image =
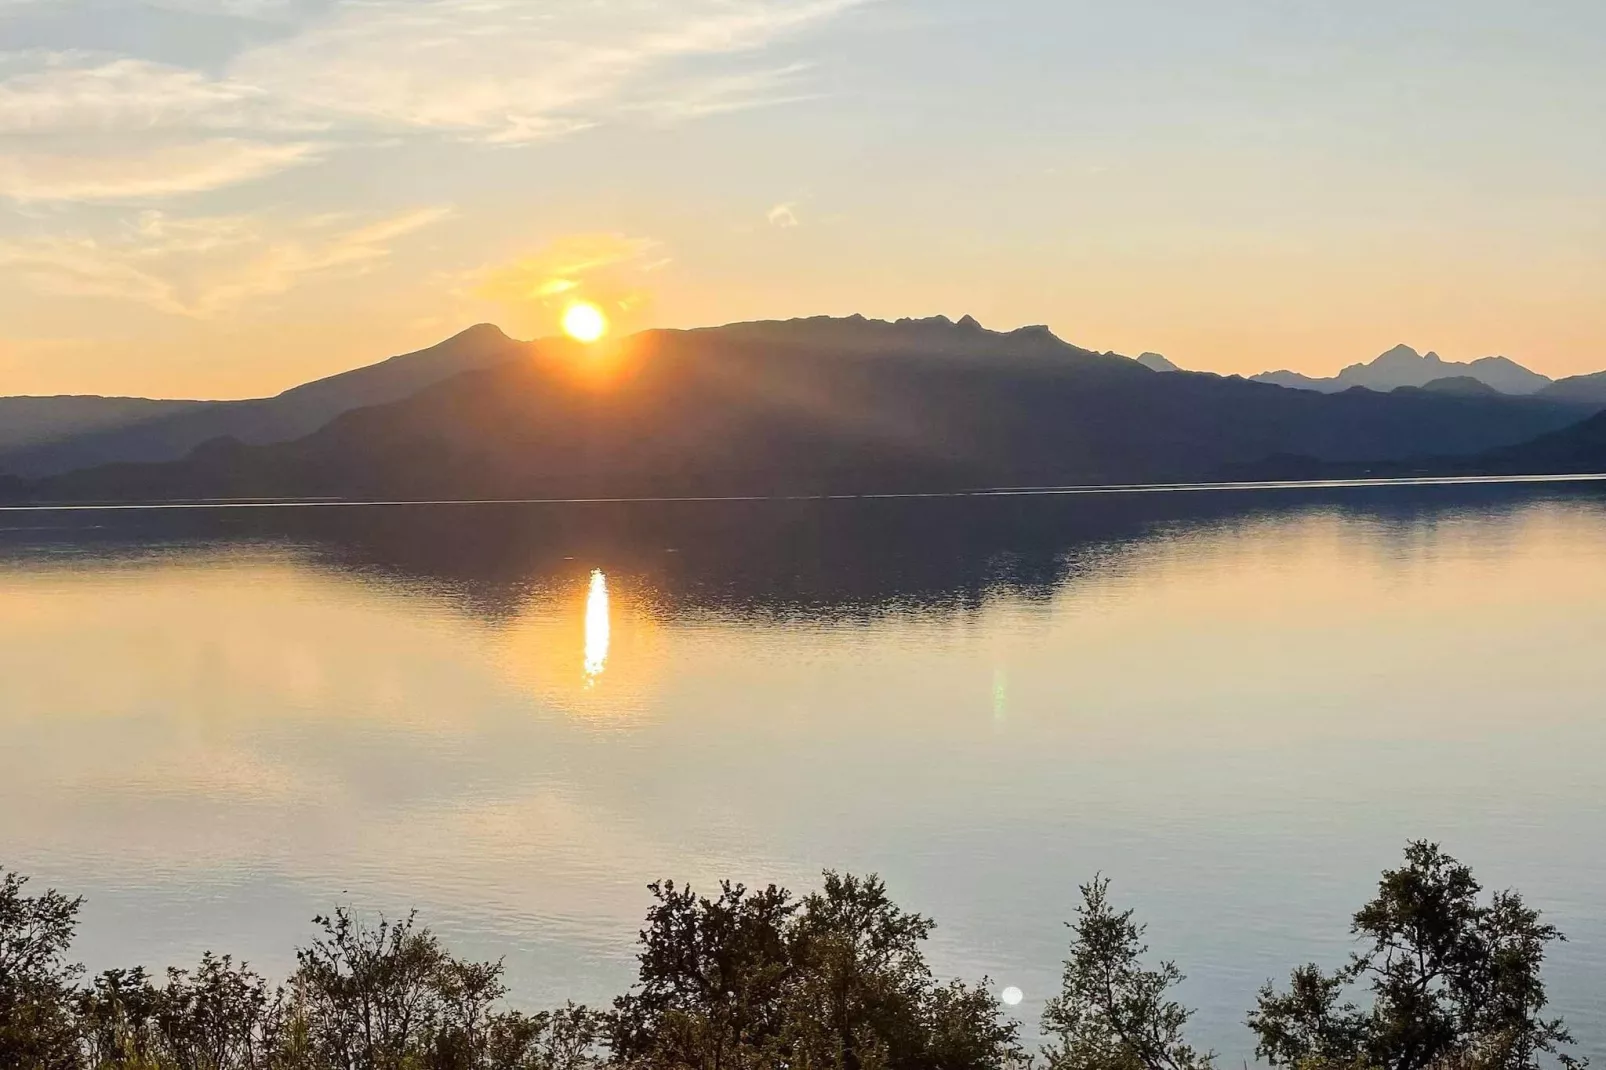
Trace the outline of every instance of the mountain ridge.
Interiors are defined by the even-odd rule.
[[[1250,377],[1255,381],[1297,389],[1334,393],[1356,386],[1385,391],[1403,387],[1426,387],[1430,382],[1447,378],[1466,377],[1476,379],[1504,394],[1526,396],[1538,393],[1552,384],[1554,380],[1502,356],[1487,356],[1468,362],[1445,361],[1436,352],[1420,353],[1408,345],[1399,344],[1370,361],[1347,366],[1332,378],[1318,378],[1287,370],[1269,371]]]
[[[1596,404],[1606,407],[1606,371],[1573,376],[1557,380],[1539,392],[1537,396],[1548,399],[1581,402]]]
[[[1130,358],[1078,348],[1040,327],[993,333],[971,320],[872,321],[858,318],[813,317],[688,330],[655,330],[590,349],[561,339],[518,345],[520,358],[458,373],[397,401],[347,410],[311,434],[286,442],[255,445],[216,436],[177,462],[109,465],[12,486],[15,495],[31,500],[158,500],[241,497],[478,498],[851,493],[960,490],[981,487],[1212,480],[1229,468],[1276,455],[1308,455],[1325,464],[1480,451],[1517,444],[1575,423],[1587,412],[1573,403],[1412,390],[1387,394],[1359,388],[1327,395],[1196,372],[1158,373]]]
[[[1154,352],[1145,352],[1135,358],[1138,363],[1154,371],[1163,373],[1176,372],[1182,370],[1173,362],[1161,354]]]
[[[182,403],[185,407],[81,434],[0,451],[0,471],[31,479],[114,462],[157,462],[181,459],[201,444],[218,437],[232,437],[253,445],[293,440],[313,432],[344,411],[400,399],[458,372],[518,358],[531,344],[511,339],[493,324],[477,324],[427,348],[294,386],[272,397],[246,400]]]
[[[56,394],[0,397],[0,453],[39,448],[81,435],[109,431],[207,405],[204,401],[157,399],[115,396]]]

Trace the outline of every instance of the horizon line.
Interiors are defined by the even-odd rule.
[[[119,502],[0,505],[0,513],[183,511],[242,509],[373,508],[425,506],[768,503],[956,499],[975,498],[1083,496],[1135,494],[1340,489],[1483,485],[1510,485],[1606,482],[1606,473],[1366,478],[1321,480],[1082,485],[982,488],[955,491],[839,493],[835,494],[658,496],[577,498],[573,497],[486,499],[390,499],[358,500],[334,498],[281,499],[204,499],[145,502]]]
[[[941,312],[926,316],[907,315],[889,318],[856,312],[838,315],[829,313],[751,318],[687,326],[648,326],[616,335],[615,342],[657,332],[692,333],[742,326],[819,321],[858,321],[891,325],[944,321],[955,328],[969,321],[978,330],[1001,337],[1033,330],[1045,331],[1063,345],[1099,355],[1119,357],[1137,363],[1143,355],[1155,355],[1171,360],[1168,355],[1148,347],[1136,355],[1081,345],[1058,333],[1050,324],[1039,322],[1004,329],[990,327],[968,312],[956,319]],[[513,343],[531,346],[569,342],[561,331],[527,338],[517,337],[492,320],[483,320],[467,325],[417,349],[394,353],[286,386],[274,393],[221,398],[163,396],[121,393],[44,393],[0,394],[0,400],[50,400],[70,398],[139,401],[162,401],[182,404],[219,405],[269,401],[301,387],[384,364],[392,360],[429,351],[480,328],[491,328]],[[1255,377],[1289,373],[1318,382],[1333,381],[1349,368],[1368,365],[1399,348],[1407,348],[1420,357],[1432,356],[1447,364],[1468,366],[1483,360],[1505,360],[1552,383],[1600,372],[1585,372],[1556,376],[1537,370],[1509,355],[1491,353],[1462,360],[1446,358],[1434,348],[1420,350],[1407,342],[1397,342],[1370,358],[1355,360],[1330,373],[1302,371],[1285,365],[1248,374],[1177,365],[1175,371],[1254,381]]]

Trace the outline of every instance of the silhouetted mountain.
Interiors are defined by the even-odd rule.
[[[1537,396],[1552,400],[1585,403],[1606,406],[1606,371],[1597,373],[1570,377],[1558,380],[1545,387]]]
[[[1420,389],[1428,392],[1469,396],[1483,396],[1496,395],[1502,393],[1480,379],[1469,376],[1451,376],[1434,380],[1419,388],[1407,387],[1397,388],[1403,390]]]
[[[195,401],[151,400],[138,398],[64,395],[0,397],[0,453],[40,447],[85,434],[108,432],[142,422],[204,407],[208,403]]]
[[[1550,379],[1504,357],[1494,356],[1481,358],[1468,363],[1446,362],[1435,353],[1420,354],[1409,346],[1399,345],[1367,363],[1348,366],[1332,379],[1317,379],[1286,370],[1262,373],[1252,378],[1256,381],[1292,388],[1334,393],[1358,386],[1384,392],[1403,387],[1423,387],[1437,380],[1464,376],[1475,379],[1502,393],[1521,396],[1537,393],[1551,383]]]
[[[0,454],[0,470],[25,476],[49,475],[114,462],[149,462],[181,459],[204,442],[224,436],[249,444],[284,442],[310,434],[344,411],[398,400],[461,372],[514,360],[528,345],[510,339],[493,325],[481,324],[428,349],[298,386],[269,399],[200,403],[142,402],[148,406],[183,406],[149,413],[149,418],[84,428],[84,433],[23,445]],[[2,405],[22,399],[0,399]]]
[[[1291,389],[1299,389],[1327,393],[1337,393],[1343,388],[1332,385],[1335,380],[1313,378],[1287,369],[1264,372],[1251,377],[1251,381]]]
[[[1423,390],[1387,395],[1359,389],[1332,396],[1189,372],[1158,374],[1127,358],[1078,349],[1038,327],[997,334],[969,322],[816,319],[640,334],[607,349],[554,341],[529,348],[524,359],[454,377],[396,403],[348,412],[304,440],[264,446],[214,440],[178,464],[109,466],[37,482],[27,492],[35,500],[140,500],[225,497],[475,498],[660,496],[944,491],[964,488],[1214,479],[1227,467],[1288,453],[1334,462],[1474,452],[1519,442],[1577,421],[1578,407],[1528,399],[1447,395]]]
[[[1138,363],[1156,372],[1175,372],[1181,370],[1177,365],[1159,353],[1145,352],[1135,359]]]
[[[1582,473],[1606,473],[1606,413],[1599,413],[1571,427],[1539,436],[1530,441],[1489,451],[1478,458],[1479,468],[1492,472],[1547,474]]]
[[[884,354],[917,354],[923,358],[958,358],[969,361],[996,358],[1015,360],[1045,359],[1061,366],[1117,366],[1132,363],[1125,358],[1084,349],[1061,340],[1045,326],[1029,326],[1006,332],[988,330],[969,314],[955,322],[944,315],[886,321],[855,315],[846,317],[819,316],[780,321],[751,321],[681,332],[654,332],[663,334],[682,333],[692,338],[717,337],[721,343],[736,343],[748,347],[769,347],[797,354],[811,352],[835,358]]]
[[[1239,480],[1331,480],[1336,479],[1485,476],[1606,474],[1606,411],[1581,421],[1523,442],[1464,455],[1426,454],[1400,459],[1375,459],[1368,461],[1332,461],[1294,453],[1283,453],[1254,463],[1231,466],[1226,477]]]

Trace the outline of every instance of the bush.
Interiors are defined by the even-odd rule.
[[[1074,934],[1060,995],[1048,1003],[1043,1016],[1043,1031],[1054,1038],[1043,1054],[1049,1070],[1210,1070],[1214,1056],[1198,1052],[1185,1041],[1183,1030],[1192,1013],[1167,995],[1184,977],[1172,961],[1163,961],[1156,970],[1146,968],[1142,961],[1149,948],[1141,941],[1146,928],[1133,922],[1133,911],[1117,912],[1108,899],[1109,880],[1100,877],[1080,888],[1082,899],[1075,921],[1068,923]]]
[[[68,898],[52,889],[34,897],[25,894],[27,879],[13,873],[0,871],[0,1067],[25,1067],[36,1070],[72,1070],[79,1064],[72,990],[82,968],[67,959],[82,899]]]
[[[319,929],[284,986],[275,988],[243,963],[208,953],[193,970],[169,969],[159,984],[140,968],[106,971],[85,984],[68,954],[82,902],[51,890],[30,896],[25,878],[0,870],[0,1070],[738,1070],[996,1070],[1029,1065],[1011,1021],[986,986],[937,980],[922,955],[934,923],[893,904],[881,880],[826,872],[821,889],[801,898],[773,885],[757,891],[726,882],[709,898],[668,881],[650,886],[654,900],[641,933],[637,983],[605,1013],[574,1005],[533,1015],[506,1009],[502,963],[459,960],[412,917],[368,925],[342,909],[314,920]],[[1543,1054],[1576,1068],[1561,1020],[1542,1016],[1547,998],[1540,974],[1547,946],[1563,937],[1511,891],[1483,901],[1469,870],[1431,844],[1413,843],[1402,868],[1384,872],[1377,897],[1353,917],[1361,948],[1337,971],[1300,966],[1284,991],[1267,984],[1249,1018],[1261,1058],[1297,1070],[1534,1070]],[[1043,1011],[1046,1070],[1211,1070],[1214,1056],[1191,1047],[1184,1034],[1192,1013],[1171,995],[1183,976],[1173,962],[1145,965],[1144,927],[1111,903],[1108,880],[1083,885],[1061,991]]]
[[[718,895],[708,899],[668,882],[652,886],[656,901],[643,934],[638,985],[615,1002],[612,1053],[626,1065],[656,1068],[811,1068],[817,1070],[989,1070],[1009,1065],[1019,1057],[1015,1027],[985,988],[936,982],[920,951],[934,923],[895,907],[880,880],[826,873],[824,888],[800,901],[774,885],[753,894],[741,885],[723,884]]]
[[[1355,914],[1351,929],[1362,945],[1348,964],[1328,974],[1314,964],[1295,969],[1286,992],[1267,984],[1248,1022],[1258,1039],[1257,1054],[1275,1066],[1362,1065],[1383,1070],[1529,1070],[1543,1052],[1569,1068],[1583,1065],[1563,1050],[1572,1040],[1560,1019],[1542,1016],[1548,1000],[1540,972],[1548,945],[1565,938],[1513,891],[1495,893],[1485,905],[1470,870],[1429,842],[1414,842],[1407,847],[1404,867],[1383,873],[1377,896]],[[1347,997],[1357,987],[1370,994],[1369,1005],[1363,1008]]]

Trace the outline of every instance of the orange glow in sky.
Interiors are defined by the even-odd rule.
[[[1326,377],[1402,343],[1460,362],[1500,354],[1555,378],[1606,369],[1606,142],[1593,136],[1606,88],[1600,0],[1521,5],[1441,0],[1345,7],[1181,0],[1095,6],[1046,0],[946,5],[894,32],[888,11],[926,9],[914,0],[553,0],[543,5],[386,0],[363,4],[0,2],[0,396],[66,393],[209,399],[258,397],[436,343],[484,321],[520,339],[565,335],[590,344],[649,328],[699,328],[746,320],[860,313],[875,318],[971,315],[994,330],[1042,323],[1076,346],[1131,355],[1154,350],[1188,369],[1247,375],[1283,368]]]

